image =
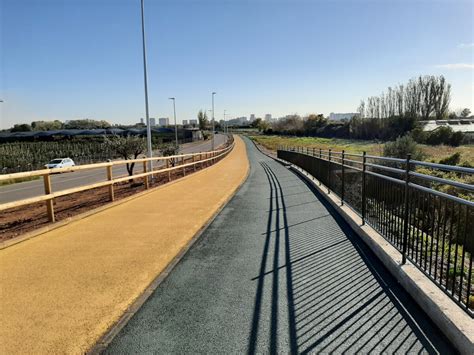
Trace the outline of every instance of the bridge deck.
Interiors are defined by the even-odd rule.
[[[259,152],[247,140],[247,150],[252,168],[248,180],[165,281],[150,298],[115,339],[108,349],[108,353],[260,353],[357,352],[361,353],[452,352],[450,345],[414,302],[397,284],[375,257],[319,196],[315,193],[294,173]]]

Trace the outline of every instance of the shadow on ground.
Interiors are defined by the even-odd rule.
[[[445,339],[380,263],[373,254],[316,190],[305,181],[288,170],[284,177],[275,173],[270,165],[265,162],[260,162],[270,184],[269,210],[267,228],[259,275],[254,279],[257,283],[255,300],[247,353],[255,354],[262,320],[261,316],[264,282],[271,283],[271,305],[269,350],[272,354],[278,352],[279,316],[279,297],[287,298],[289,349],[291,353],[329,352],[368,353],[439,353],[452,352]],[[286,295],[278,294],[283,273],[286,285]]]

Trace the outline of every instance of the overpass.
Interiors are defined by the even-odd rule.
[[[261,153],[248,139],[237,138],[234,150],[217,164],[145,195],[27,241],[2,250],[2,285],[5,285],[2,338],[7,352],[81,352],[89,350],[110,353],[323,353],[411,352],[446,353],[457,352],[452,343],[431,319],[341,215],[339,210],[305,176]]]

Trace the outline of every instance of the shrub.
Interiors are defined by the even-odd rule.
[[[406,158],[408,154],[411,154],[412,159],[419,160],[423,160],[424,155],[413,138],[409,135],[405,135],[405,136],[397,138],[394,142],[387,142],[384,146],[383,151],[383,155],[388,157]]]
[[[461,156],[462,155],[458,152],[455,153],[448,157],[440,160],[439,163],[441,164],[450,165],[454,166],[459,164]]]

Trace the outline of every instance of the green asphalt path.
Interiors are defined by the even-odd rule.
[[[246,139],[251,171],[246,182],[166,279],[111,343],[106,353],[211,354],[278,353],[454,353],[453,349],[441,333],[368,249],[323,199],[292,171],[259,152],[250,141]]]

